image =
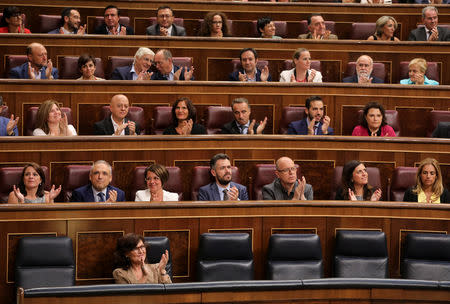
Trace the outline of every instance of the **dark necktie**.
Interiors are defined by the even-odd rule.
[[[228,199],[228,193],[227,195],[228,190],[226,189],[224,189],[223,192],[223,201],[229,200]]]
[[[104,192],[103,194],[103,192],[99,192],[97,195],[99,198],[99,202],[105,202]]]

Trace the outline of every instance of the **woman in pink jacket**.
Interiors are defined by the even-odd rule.
[[[394,137],[396,136],[395,132],[391,126],[387,125],[386,120],[385,111],[382,105],[377,102],[370,102],[363,108],[363,114],[361,124],[356,126],[353,130],[352,136],[385,136]]]

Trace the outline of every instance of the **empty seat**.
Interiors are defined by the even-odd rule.
[[[62,26],[61,21],[61,16],[59,15],[49,15],[41,14],[43,15],[38,15],[38,33],[47,33],[58,28]]]
[[[296,67],[295,66],[293,60],[285,60],[283,63],[283,70],[289,70]],[[312,60],[311,63],[311,69],[314,69],[318,71],[321,71],[321,62],[317,60]]]
[[[199,188],[212,182],[216,180],[213,177],[210,172],[210,166],[195,166],[192,171],[191,190],[191,200],[197,200],[198,192]],[[241,183],[238,167],[232,166],[232,181],[236,183]]]
[[[85,185],[89,183],[89,175],[91,167],[90,165],[69,165],[64,167],[64,176],[62,188],[63,202],[70,202],[72,197],[72,193],[75,189]]]
[[[164,236],[157,236],[153,237],[144,237],[145,243],[149,244],[149,248],[146,252],[147,262],[151,264],[159,263],[161,259],[162,254],[167,250],[169,254],[169,260],[166,265],[165,269],[171,278],[171,280],[173,276],[172,257],[170,250],[170,243],[168,238]]]
[[[286,38],[287,34],[287,22],[285,21],[273,21],[273,22],[275,26],[275,35],[284,38]],[[253,21],[252,22],[252,33],[253,37],[259,37],[262,35],[261,34],[258,30],[257,25],[257,21],[255,20]]]
[[[72,56],[62,56],[60,60],[59,69],[59,79],[76,79],[80,77],[82,73],[78,69],[78,57]],[[103,78],[105,77],[101,58],[95,58],[96,69],[94,75],[97,77]]]
[[[321,246],[319,236],[315,234],[274,234],[270,236],[267,263],[267,269],[266,274],[268,280],[290,280],[317,279],[323,277],[323,266]]]
[[[7,78],[8,78],[10,70],[15,67],[24,64],[28,60],[26,55],[6,55],[5,58],[5,72],[4,77]]]
[[[391,184],[389,187],[388,196],[389,194],[388,201],[403,201],[404,194],[406,190],[410,187],[415,185],[416,181],[417,167],[400,167],[395,168],[392,178]]]
[[[352,24],[351,37],[352,40],[367,40],[367,38],[375,33],[376,25],[375,23],[370,23],[356,22]]]
[[[378,168],[376,167],[366,167],[368,174],[368,184],[376,188],[381,188],[381,181],[380,172]],[[332,192],[330,197],[331,201],[335,199],[337,190],[341,187],[342,183],[341,184],[343,166],[336,166],[334,169],[333,183],[332,188]]]
[[[386,75],[385,64],[381,62],[374,62],[373,65],[372,76],[374,76],[382,80],[386,83],[390,83],[386,81]],[[344,77],[354,76],[352,75],[356,74],[356,62],[348,62],[347,65],[346,71],[344,75]]]
[[[135,122],[139,125],[140,131],[140,135],[144,135],[146,130],[145,117],[144,111],[142,107],[132,106],[131,105],[128,109],[128,113],[126,117],[128,119]],[[111,106],[107,105],[102,107],[102,111],[104,119],[111,115],[110,107]]]
[[[116,68],[124,66],[128,66],[132,64],[134,60],[134,57],[126,56],[112,56],[110,57],[109,58],[109,63],[108,61],[110,75],[109,75],[110,77],[112,73]]]
[[[263,200],[262,192],[262,188],[266,185],[272,183],[276,177],[275,172],[276,167],[275,164],[255,164],[255,171],[254,175],[252,179],[252,200]]]
[[[173,60],[173,64],[179,67],[187,67],[190,69],[193,65],[193,58],[191,57],[173,57],[172,60]]]
[[[434,80],[438,82],[440,81],[440,74],[439,67],[437,63],[438,62],[428,62],[427,60],[427,69],[425,75],[428,79],[430,79]],[[400,70],[399,75],[400,73],[400,79],[408,79],[409,77],[409,61],[401,61],[400,64]]]
[[[396,136],[400,136],[401,134],[400,126],[399,115],[397,110],[385,110],[386,123],[393,128],[394,132],[395,132]],[[361,121],[363,113],[363,110],[359,110],[358,113],[358,117],[359,115],[358,121]]]
[[[360,278],[388,278],[388,257],[385,233],[380,231],[346,230],[338,230],[336,233],[336,238],[334,260],[334,277]]]
[[[200,236],[197,261],[197,279],[202,282],[217,281],[229,281],[252,280],[254,276],[253,271],[253,258],[251,240],[250,235],[246,233],[205,233]]]
[[[72,244],[72,240],[68,237],[24,237],[19,240],[17,248],[15,270],[15,283],[17,287],[21,287],[25,289],[43,287],[58,287],[71,286],[75,285],[75,265]]]
[[[297,106],[293,107],[289,106],[291,107],[283,107],[282,113],[282,117],[280,123],[279,133],[282,134],[287,134],[288,132],[288,127],[291,122],[301,120],[305,118],[306,117],[305,108],[306,107],[301,106],[297,107]]]
[[[13,185],[18,185],[20,181],[20,178],[24,167],[2,167],[0,170],[0,203],[7,203],[9,194],[13,189]],[[48,190],[50,189],[50,184],[49,171],[47,166],[41,166],[44,172],[45,178],[45,189]]]
[[[164,130],[172,124],[172,107],[168,106],[157,106],[153,108],[152,129],[152,134],[158,135],[162,135]]]
[[[450,235],[434,233],[408,233],[404,245],[404,253],[401,265],[402,278],[407,279],[445,281],[450,281]]]
[[[220,134],[222,129],[223,125],[233,120],[234,116],[231,107],[213,106],[209,106],[206,113],[207,119],[206,124],[207,134]]]
[[[298,33],[299,35],[308,33],[309,32],[307,20],[301,20],[299,26],[300,24],[300,29]],[[327,31],[328,29],[331,33],[332,34],[336,34],[335,27],[335,22],[333,21],[325,21],[325,26]]]
[[[37,116],[38,111],[39,107],[29,107],[26,114],[25,125],[24,135],[28,136],[32,136],[33,134],[33,130],[36,128]],[[60,107],[62,113],[64,113],[67,117],[68,124],[73,124],[72,113],[72,112],[71,108],[65,107]]]
[[[167,182],[163,186],[164,190],[171,192],[178,193],[179,199],[181,201],[183,197],[183,186],[181,173],[181,169],[178,167],[170,167],[165,167],[169,173],[169,178]],[[144,179],[145,177],[144,175],[146,167],[144,166],[137,166],[134,170],[134,176],[131,194],[130,200],[135,201],[136,192],[139,190],[144,190],[148,188]]]
[[[430,120],[429,127],[427,130],[427,136],[431,138],[432,133],[436,128],[437,127],[439,122],[450,122],[450,111],[449,111],[434,110],[430,112]]]

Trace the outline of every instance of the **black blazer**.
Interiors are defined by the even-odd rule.
[[[171,36],[186,36],[186,32],[184,27],[178,26],[174,24],[172,24],[172,27]],[[159,24],[155,24],[146,28],[146,34],[149,35],[160,35],[160,26]]]
[[[155,71],[151,77],[151,80],[167,80],[162,73],[158,70],[156,72]],[[179,79],[180,81],[185,80],[184,75],[184,71],[185,70],[181,71]],[[174,69],[174,73],[180,69],[181,68],[173,64]],[[194,80],[194,76],[191,76],[193,77],[189,80]]]
[[[408,39],[410,41],[427,41],[425,27],[421,27],[415,29],[410,32]],[[438,26],[438,35],[439,33],[438,41],[450,41],[450,33],[444,28]]]
[[[95,34],[100,34],[107,35],[108,33],[107,29],[106,24],[103,23],[102,25],[95,28],[94,33]],[[132,27],[127,26],[120,24],[121,27],[125,27],[126,29],[126,35],[134,35],[134,31]]]
[[[110,114],[108,117],[101,121],[95,123],[94,126],[94,135],[113,135],[114,133],[114,129],[111,118]],[[140,128],[137,122],[135,122],[136,126],[135,131],[138,136],[140,133]],[[125,135],[130,135],[130,131],[128,126],[125,129]],[[127,118],[125,118],[125,122],[129,122]]]
[[[343,79],[343,82],[346,83],[358,83],[358,78],[356,73],[352,75],[354,76],[350,76]],[[372,83],[384,83],[384,80],[381,79],[372,75],[370,76],[374,79],[372,79]]]
[[[221,133],[224,134],[240,134],[240,130],[235,120],[232,121],[226,124],[222,127]],[[254,134],[257,134],[257,129],[259,125],[258,123],[255,123],[254,130]]]
[[[413,193],[413,188],[414,190],[415,186],[408,188],[405,192],[403,199],[404,202],[418,202],[418,195],[417,195]],[[441,196],[440,197],[440,202],[443,203],[450,203],[450,194],[449,192],[445,187],[444,190]]]

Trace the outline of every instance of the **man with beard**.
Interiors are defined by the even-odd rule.
[[[26,48],[26,53],[28,61],[21,65],[14,68],[10,70],[9,74],[9,78],[16,79],[58,79],[58,70],[53,67],[51,59],[48,59],[47,54],[47,50],[42,44],[38,43],[32,43]]]
[[[49,34],[70,34],[85,35],[86,25],[80,27],[81,21],[80,14],[78,10],[74,8],[65,8],[61,14],[61,21],[60,23],[62,26],[49,32]]]
[[[237,98],[232,101],[232,109],[235,119],[228,123],[223,126],[221,132],[223,134],[247,134],[251,135],[256,134],[262,134],[267,122],[267,117],[265,117],[264,121],[260,121],[260,123],[256,123],[254,118],[251,122],[250,119],[251,109],[247,99],[245,98]]]
[[[313,190],[311,185],[306,183],[305,177],[298,179],[297,174],[298,165],[297,165],[288,157],[281,157],[276,162],[276,179],[270,184],[266,185],[262,188],[263,200],[313,200]]]
[[[140,47],[135,54],[133,64],[128,66],[124,66],[115,68],[112,74],[111,80],[150,80],[153,73],[151,69],[154,57],[154,52],[148,48],[144,47]]]
[[[373,60],[370,56],[366,55],[362,55],[357,59],[355,68],[357,72],[351,76],[345,77],[343,80],[344,83],[357,83],[361,84],[374,83],[384,83],[384,80],[379,78],[372,75],[373,69]]]
[[[242,68],[234,72],[229,75],[229,80],[232,81],[255,82],[260,82],[273,81],[271,76],[267,65],[261,70],[256,67],[258,60],[258,56],[256,50],[252,48],[243,48],[240,53],[240,60]]]
[[[210,161],[210,172],[215,178],[215,182],[213,182],[200,188],[198,194],[198,201],[225,201],[248,200],[248,195],[247,188],[244,186],[231,181],[232,175],[232,169],[229,157],[225,154],[220,153],[214,156]]]
[[[334,135],[334,131],[330,126],[330,117],[324,114],[324,107],[323,102],[320,96],[312,96],[306,99],[305,108],[305,112],[306,116],[304,119],[296,121],[290,123],[288,127],[288,134],[297,135]]]

